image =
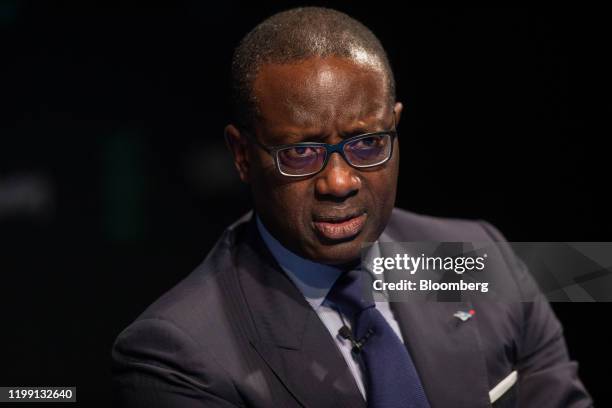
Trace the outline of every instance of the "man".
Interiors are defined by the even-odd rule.
[[[242,41],[235,53],[232,66],[235,108],[234,122],[224,130],[240,178],[250,186],[255,208],[226,231],[201,266],[151,306],[117,338],[113,351],[115,388],[118,404],[133,407],[491,407],[586,407],[592,404],[577,376],[576,365],[568,359],[561,326],[525,271],[504,244],[506,273],[521,291],[532,293],[536,300],[528,303],[469,304],[479,311],[469,323],[459,325],[453,316],[457,303],[368,303],[354,297],[354,283],[364,272],[357,267],[362,244],[378,241],[504,241],[500,234],[487,223],[426,217],[394,208],[399,164],[399,139],[397,132],[403,105],[395,100],[394,78],[382,45],[366,27],[342,13],[322,8],[299,8],[274,15],[256,27]]]

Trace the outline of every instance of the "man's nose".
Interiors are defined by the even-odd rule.
[[[361,186],[361,179],[358,174],[357,170],[352,167],[342,158],[340,154],[335,153],[330,156],[326,167],[317,176],[315,187],[318,194],[343,198],[354,194]]]

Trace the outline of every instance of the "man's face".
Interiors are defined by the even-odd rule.
[[[256,211],[273,236],[289,249],[302,257],[326,264],[340,264],[358,260],[362,243],[375,241],[386,226],[395,200],[399,158],[399,151],[396,138],[392,157],[387,163],[368,169],[354,169],[338,154],[331,155],[325,168],[313,176],[292,178],[281,175],[275,167],[273,157],[230,125],[226,130],[241,178],[250,183]],[[394,122],[393,108],[397,122],[403,105],[397,103],[394,107],[390,105],[383,72],[340,57],[322,58],[311,58],[291,64],[268,64],[261,67],[254,83],[254,91],[260,114],[252,134],[266,146],[315,141],[336,144],[349,137],[364,133],[393,129]]]

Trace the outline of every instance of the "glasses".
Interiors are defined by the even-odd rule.
[[[331,155],[335,152],[340,154],[349,165],[357,169],[369,168],[381,165],[388,161],[392,156],[394,140],[397,135],[396,129],[363,134],[348,138],[337,144],[333,144],[309,142],[272,146],[267,146],[263,144],[253,136],[252,138],[258,146],[270,154],[274,159],[276,168],[282,175],[290,177],[302,177],[314,175],[324,169]],[[395,114],[394,116],[394,129],[395,127]]]

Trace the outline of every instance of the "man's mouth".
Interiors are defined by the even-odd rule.
[[[367,218],[367,213],[363,211],[343,216],[325,216],[313,217],[313,225],[318,234],[327,240],[334,241],[346,240],[359,234],[363,227]]]

